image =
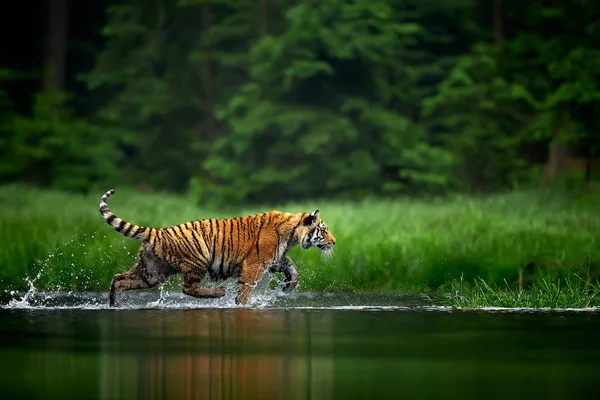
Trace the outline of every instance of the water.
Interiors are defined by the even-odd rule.
[[[55,399],[219,399],[488,398],[588,398],[598,393],[596,382],[600,371],[599,315],[596,309],[573,311],[494,310],[472,311],[432,307],[421,297],[363,295],[312,295],[272,296],[246,308],[235,307],[227,300],[221,302],[197,300],[176,293],[154,292],[131,292],[123,309],[108,309],[106,293],[30,293],[25,301],[18,301],[26,294],[6,294],[0,301],[0,398]]]

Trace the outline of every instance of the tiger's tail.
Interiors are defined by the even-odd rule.
[[[113,214],[108,207],[107,200],[115,192],[112,188],[102,196],[99,206],[100,213],[107,223],[118,232],[127,237],[143,241],[149,240],[151,233],[156,230],[153,228],[144,227],[129,223],[118,217]]]

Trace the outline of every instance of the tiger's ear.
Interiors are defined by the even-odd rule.
[[[317,209],[310,214],[304,219],[303,223],[305,226],[309,226],[313,224],[318,220],[319,216],[319,210]]]

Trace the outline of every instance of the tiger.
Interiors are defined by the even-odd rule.
[[[110,211],[106,200],[116,192],[112,188],[102,196],[99,207],[100,214],[111,227],[126,237],[142,241],[134,266],[128,272],[115,274],[110,284],[109,303],[111,307],[118,306],[121,293],[128,290],[152,288],[178,273],[183,275],[183,293],[198,298],[219,298],[227,293],[222,286],[204,288],[201,284],[205,278],[217,282],[238,278],[238,287],[235,301],[236,305],[246,305],[253,289],[265,271],[283,274],[282,291],[289,294],[298,284],[298,273],[295,265],[287,254],[297,244],[304,250],[314,247],[319,248],[324,256],[331,256],[336,240],[317,210],[310,212],[291,213],[272,211],[254,215],[223,219],[201,219],[163,228],[154,228],[135,225],[118,217]]]

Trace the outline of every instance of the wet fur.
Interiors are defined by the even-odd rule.
[[[326,254],[331,252],[335,239],[324,222],[320,219],[318,210],[308,213],[286,213],[275,211],[235,218],[198,220],[166,228],[157,229],[134,225],[117,217],[110,211],[106,202],[115,190],[110,190],[102,196],[99,211],[108,224],[123,235],[142,241],[136,264],[127,272],[115,275],[110,286],[109,302],[111,306],[117,305],[120,293],[127,290],[150,288],[162,283],[175,274],[183,274],[183,293],[200,298],[217,298],[225,295],[225,289],[221,287],[207,288],[200,285],[206,276],[215,281],[220,281],[233,277],[238,277],[238,291],[235,304],[245,305],[254,287],[265,271],[280,272],[284,275],[284,293],[292,290],[298,285],[298,275],[294,263],[287,255],[292,246],[299,245],[304,249],[316,246]]]

